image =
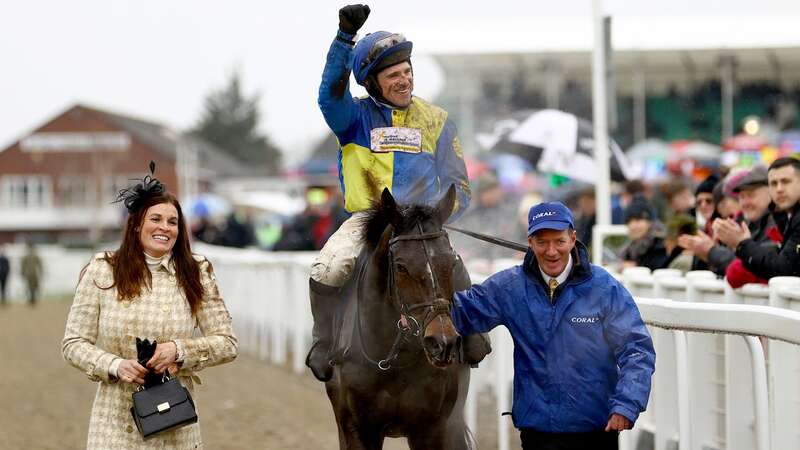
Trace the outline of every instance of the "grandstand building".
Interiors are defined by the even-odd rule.
[[[790,18],[705,21],[699,24],[683,18],[642,21],[626,18],[613,23],[609,81],[612,108],[610,121],[613,135],[624,148],[647,137],[667,139],[700,139],[716,143],[736,133],[744,116],[755,115],[772,122],[780,129],[800,127],[797,106],[800,101],[800,39],[784,30]],[[445,82],[437,102],[450,111],[465,139],[488,128],[497,119],[521,109],[557,108],[591,120],[591,23],[574,21],[524,24],[521,18],[520,23],[486,24],[486,28],[473,35],[461,35],[458,40],[440,38],[436,31],[419,30],[415,43],[423,51],[433,57],[443,70]]]

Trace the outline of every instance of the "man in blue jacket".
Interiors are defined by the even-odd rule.
[[[357,257],[362,249],[361,220],[363,212],[379,201],[383,188],[387,188],[400,204],[435,204],[451,185],[455,186],[457,199],[449,221],[455,220],[469,206],[470,190],[462,152],[455,128],[446,111],[413,95],[414,79],[411,61],[412,42],[406,40],[401,34],[379,31],[368,34],[356,42],[356,34],[371,12],[367,5],[346,5],[339,12],[339,29],[329,49],[319,91],[318,103],[326,122],[337,138],[339,145],[339,179],[347,211],[352,214],[328,240],[311,266],[310,287],[311,307],[314,318],[313,343],[306,362],[318,380],[327,381],[332,375],[329,353],[332,339],[332,319],[340,288],[350,279]],[[354,99],[349,90],[351,72],[358,84],[366,88],[368,96]]]
[[[452,316],[457,329],[463,335],[488,331],[499,325],[507,326],[514,341],[514,397],[512,415],[515,426],[520,429],[523,449],[547,450],[552,449],[617,449],[618,432],[631,428],[647,404],[655,362],[655,354],[651,338],[630,293],[601,267],[590,264],[585,246],[576,239],[572,213],[561,202],[535,204],[529,211],[528,241],[529,247],[523,264],[494,274],[481,284],[455,294]]]

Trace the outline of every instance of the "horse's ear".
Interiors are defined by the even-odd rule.
[[[388,187],[385,187],[381,195],[381,206],[383,210],[387,215],[388,222],[396,227],[399,226],[402,217],[397,204]]]
[[[384,230],[376,246],[373,256],[375,258],[379,261],[378,263],[380,267],[384,267],[386,260],[385,256],[388,252],[389,247],[389,243],[393,234],[394,229],[392,225],[388,225]]]
[[[456,199],[456,193],[454,184],[450,184],[449,188],[445,194],[440,200],[437,206],[438,211],[441,223],[444,224],[451,215],[453,211]]]

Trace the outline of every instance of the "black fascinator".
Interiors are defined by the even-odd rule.
[[[137,212],[146,199],[163,194],[167,188],[157,179],[153,177],[155,169],[155,162],[150,160],[149,168],[151,173],[140,180],[132,179],[132,181],[138,181],[135,185],[119,191],[116,199],[113,203],[123,202],[123,203],[130,214]]]

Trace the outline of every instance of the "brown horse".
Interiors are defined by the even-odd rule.
[[[406,437],[411,450],[465,450],[473,448],[473,441],[462,416],[469,383],[469,367],[456,361],[460,338],[451,321],[449,312],[454,290],[469,288],[469,280],[442,227],[453,210],[456,191],[451,187],[435,208],[420,206],[399,208],[388,189],[383,191],[380,204],[373,208],[364,223],[367,244],[356,266],[357,275],[345,291],[348,307],[339,341],[334,377],[325,384],[338,424],[340,449],[381,449],[385,437]]]

